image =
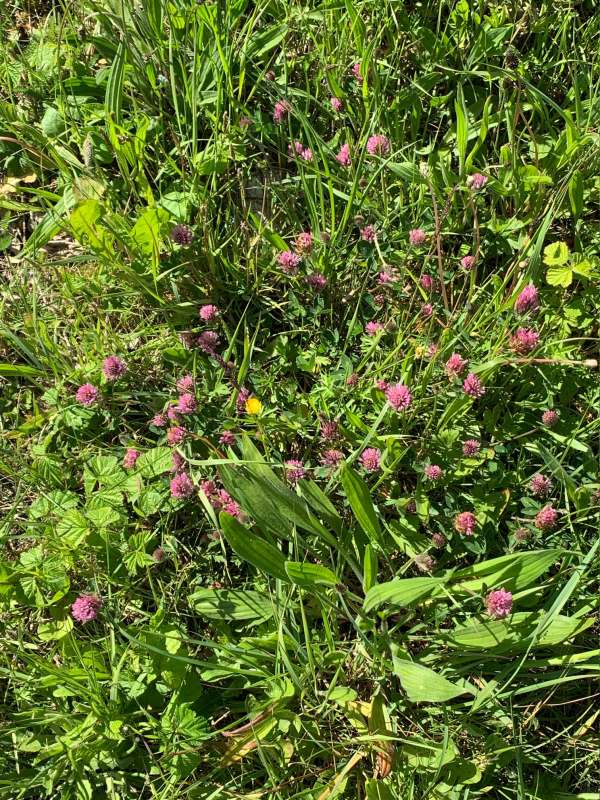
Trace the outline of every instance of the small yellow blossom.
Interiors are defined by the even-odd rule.
[[[263,406],[261,402],[258,398],[254,397],[249,397],[246,401],[245,405],[247,413],[253,415],[258,415],[261,411]]]

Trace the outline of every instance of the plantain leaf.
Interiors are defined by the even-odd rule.
[[[323,586],[334,587],[340,582],[336,575],[331,570],[324,566],[302,562],[297,562],[287,561],[285,564],[285,570],[290,580],[294,583],[304,587],[309,588],[321,585]]]
[[[428,667],[409,661],[394,659],[393,670],[400,679],[402,686],[411,702],[444,702],[466,693],[470,690],[452,683]]]
[[[226,540],[237,555],[243,560],[253,565],[262,572],[287,582],[290,580],[285,569],[285,558],[277,548],[254,533],[239,523],[238,520],[223,511],[219,516],[221,527]]]
[[[358,474],[348,466],[344,466],[341,473],[342,484],[347,498],[360,526],[374,544],[378,544],[382,538],[379,524],[368,486]]]
[[[434,594],[444,583],[444,578],[418,577],[416,578],[398,579],[374,586],[367,592],[363,606],[366,613],[384,604],[405,607],[413,604]]]

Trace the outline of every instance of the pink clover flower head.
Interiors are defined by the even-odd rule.
[[[104,359],[102,368],[104,376],[110,381],[114,381],[121,377],[127,370],[126,364],[117,356],[113,355]]]
[[[343,106],[343,102],[338,98],[334,96],[330,98],[330,103],[332,108],[334,112],[338,113],[342,110]]]
[[[302,258],[295,253],[288,250],[289,251],[284,251],[277,256],[277,261],[283,272],[289,275],[294,275],[297,271]]]
[[[329,449],[324,451],[321,457],[321,464],[326,467],[335,468],[342,462],[344,458],[344,454],[340,450],[334,449]]]
[[[313,273],[305,277],[306,284],[313,288],[316,293],[320,292],[324,290],[328,282],[326,277],[320,273]]]
[[[389,388],[389,384],[386,380],[380,379],[379,379],[375,381],[375,387],[380,391],[385,392]]]
[[[128,448],[124,456],[123,463],[123,467],[126,469],[130,469],[134,467],[138,459],[141,455],[139,451],[134,448]]]
[[[341,166],[345,167],[349,167],[351,164],[350,146],[347,144],[343,144],[338,152],[335,157],[337,161]]]
[[[212,480],[203,480],[200,484],[200,488],[209,500],[214,496],[216,496],[218,491],[215,482]]]
[[[167,416],[170,421],[175,422],[179,421],[179,412],[176,404],[170,404],[167,410]]]
[[[360,230],[360,235],[362,240],[372,244],[375,240],[376,234],[375,229],[373,225],[369,224]]]
[[[291,109],[290,104],[285,100],[281,100],[276,102],[274,107],[273,114],[273,119],[276,124],[281,124],[287,116]]]
[[[461,374],[467,366],[468,362],[467,360],[462,358],[460,354],[456,353],[452,353],[445,365],[445,370],[449,377],[455,377]]]
[[[202,306],[199,310],[199,315],[202,321],[207,322],[211,322],[218,318],[220,312],[219,311],[218,307],[212,304],[207,304]]]
[[[242,387],[239,392],[236,399],[236,408],[239,413],[245,412],[246,401],[250,398],[251,394],[250,390],[244,387]]]
[[[181,472],[171,479],[170,484],[170,488],[171,496],[176,499],[185,499],[191,497],[194,492],[194,485],[187,473]]]
[[[96,595],[90,594],[85,594],[79,596],[74,602],[71,607],[71,613],[74,619],[78,622],[85,624],[96,619],[99,611],[102,606],[102,599]]]
[[[167,416],[163,413],[156,413],[151,420],[151,424],[156,427],[165,427],[167,423]]]
[[[99,395],[99,390],[94,385],[87,383],[79,387],[75,396],[77,401],[81,404],[87,407],[91,406],[96,403]]]
[[[178,413],[185,415],[194,413],[198,409],[198,404],[195,396],[190,393],[184,393],[179,397],[176,409]]]
[[[543,531],[548,531],[555,528],[558,518],[558,511],[551,506],[553,505],[547,505],[539,511],[535,518],[534,524],[539,529]]]
[[[421,313],[425,318],[429,318],[433,315],[434,311],[433,305],[430,303],[426,303],[421,306]]]
[[[176,386],[180,393],[187,393],[193,391],[195,384],[193,376],[188,374],[178,379]]]
[[[370,137],[367,142],[367,152],[371,155],[386,156],[390,151],[390,144],[388,139],[385,135],[377,134]]]
[[[219,343],[219,336],[217,332],[213,331],[204,331],[199,336],[197,340],[197,345],[201,351],[209,355],[215,354]]]
[[[475,263],[475,257],[469,254],[464,256],[460,261],[461,267],[466,271],[470,271],[474,267]]]
[[[512,593],[503,589],[490,591],[485,600],[486,608],[488,613],[492,618],[499,619],[505,618],[511,613],[513,601]]]
[[[457,515],[454,520],[454,526],[456,531],[467,536],[473,536],[477,523],[475,515],[469,511],[464,511]]]
[[[424,230],[420,228],[416,228],[409,231],[409,242],[411,246],[419,246],[425,243],[427,239],[427,236]]]
[[[395,411],[399,412],[406,411],[410,406],[412,402],[412,396],[408,387],[400,382],[387,387],[385,391],[386,398],[389,404]]]
[[[550,493],[552,486],[552,482],[550,478],[539,473],[537,473],[531,478],[530,487],[531,491],[535,496],[544,497]]]
[[[297,251],[301,253],[310,253],[312,249],[313,245],[313,238],[312,233],[308,231],[304,231],[299,234],[296,238],[295,245]]]
[[[425,476],[428,480],[435,481],[440,480],[443,476],[443,469],[438,465],[432,464],[425,467],[424,472]]]
[[[359,375],[356,373],[351,373],[346,380],[346,385],[350,387],[354,387],[358,384],[359,380]]]
[[[463,391],[472,398],[480,398],[484,396],[487,391],[481,382],[474,373],[470,372],[467,376],[463,383]]]
[[[420,283],[423,289],[427,291],[431,291],[434,286],[434,279],[428,274],[423,274],[420,278]]]
[[[306,474],[306,470],[302,462],[296,459],[291,459],[285,462],[285,474],[287,479],[290,483],[295,484],[300,480],[304,478]]]
[[[321,438],[325,441],[333,441],[338,438],[339,434],[339,427],[337,421],[325,419],[321,421],[320,434]]]
[[[183,246],[187,246],[191,245],[194,239],[194,234],[191,228],[184,224],[176,224],[171,231],[171,238],[174,243]]]
[[[510,339],[509,345],[513,351],[519,354],[527,354],[535,349],[539,343],[539,336],[538,332],[532,329],[520,327]]]
[[[474,439],[469,439],[464,442],[463,447],[463,454],[467,457],[471,457],[477,455],[480,449],[480,442]]]
[[[559,415],[556,411],[552,409],[547,409],[542,415],[542,423],[548,427],[552,427],[558,423],[559,419]]]
[[[523,314],[529,311],[537,311],[539,307],[539,292],[535,285],[529,283],[520,293],[515,303],[515,310],[517,314]]]
[[[301,141],[295,140],[294,142],[288,145],[288,151],[291,156],[296,155],[300,156],[303,152],[304,146]]]
[[[383,270],[379,273],[378,278],[378,285],[388,285],[392,283],[397,279],[394,273]]]
[[[223,431],[219,438],[219,443],[228,446],[233,446],[236,442],[236,435],[231,431],[227,430]]]
[[[364,469],[368,472],[375,472],[380,468],[381,458],[381,451],[376,448],[366,448],[360,456],[360,461]]]
[[[432,342],[430,344],[429,342],[427,349],[427,353],[428,357],[433,358],[437,353],[439,349],[438,345],[436,343]]]
[[[301,159],[305,161],[306,162],[312,162],[314,157],[314,155],[312,149],[308,147],[305,147],[300,154]]]
[[[363,83],[363,78],[361,70],[361,66],[360,62],[354,62],[352,69],[352,74],[358,83]]]
[[[474,190],[480,190],[486,185],[488,181],[488,177],[480,173],[474,173],[468,177],[466,182],[468,187]]]
[[[183,428],[179,426],[175,426],[168,429],[167,434],[167,440],[168,444],[172,445],[176,445],[181,443],[185,438],[187,431]]]
[[[434,532],[431,537],[431,541],[433,546],[437,549],[441,549],[445,546],[446,542],[445,538],[442,534],[438,532]]]
[[[178,473],[184,470],[186,463],[185,458],[179,453],[176,451],[172,453],[172,466],[170,470],[172,472]]]
[[[383,331],[385,327],[383,323],[373,321],[366,323],[365,330],[366,334],[370,336],[376,336],[379,332]]]

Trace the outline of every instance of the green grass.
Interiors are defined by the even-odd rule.
[[[598,371],[599,244],[599,16],[595,3],[337,2],[110,0],[44,3],[13,0],[0,10],[0,730],[1,800],[365,799],[370,800],[600,800],[598,710],[598,569],[600,398]],[[174,448],[151,419],[178,399],[177,380],[191,374],[199,409],[181,419],[188,436]],[[305,230],[314,236],[295,276],[284,273],[276,259]],[[170,496],[174,449],[196,489],[187,500]],[[412,405],[397,414],[375,381],[409,385]],[[71,614],[74,599],[88,593],[103,601],[96,620],[81,624]],[[491,619],[485,597],[501,588],[513,593],[512,614]],[[540,344],[530,353],[515,352],[510,340],[520,326],[536,330]],[[518,315],[515,300],[530,282],[539,288],[539,311]],[[205,481],[214,480],[242,509],[238,521],[216,503]],[[115,353],[127,363],[127,373],[114,383],[102,376],[102,361]],[[88,381],[100,389],[99,402],[85,408],[74,395]],[[471,370],[486,388],[479,400],[466,396],[461,383]],[[470,362],[459,380],[449,377],[444,364],[454,352]],[[475,536],[460,534],[454,520],[464,510],[476,514]],[[258,415],[235,405],[240,387],[262,402]],[[208,328],[220,334],[216,355],[193,343]],[[389,138],[389,153],[373,157],[366,144],[377,133]],[[369,473],[361,461],[367,447],[381,451],[381,468]],[[194,241],[182,247],[170,236],[176,223],[188,225]],[[547,496],[535,496],[530,479],[539,472],[552,481]],[[559,514],[545,530],[534,520],[547,504]],[[219,318],[208,325],[197,314],[206,303],[219,306]],[[301,460],[307,475],[294,484],[284,465]],[[344,169],[334,158],[344,143],[351,145],[351,166]],[[291,109],[280,125],[273,121],[274,106],[285,99]],[[324,450],[342,451],[339,467],[323,466]],[[312,150],[312,161],[289,155],[295,141]],[[426,480],[424,469],[434,463],[444,470],[440,481]],[[409,246],[410,229],[427,233],[424,246]],[[322,439],[325,420],[339,423],[332,442]],[[304,280],[315,273],[328,281],[319,293]],[[131,447],[141,454],[133,469],[122,464]],[[482,190],[468,188],[475,172],[488,178]],[[462,454],[469,438],[482,443],[478,454]],[[541,422],[548,408],[560,415],[553,427]],[[375,226],[374,243],[360,238],[366,225]],[[373,320],[385,326],[373,337],[364,332]],[[476,257],[472,271],[459,264],[468,253]],[[235,433],[235,445],[220,442],[224,430]]]

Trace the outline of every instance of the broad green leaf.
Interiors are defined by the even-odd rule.
[[[140,472],[143,477],[152,478],[167,473],[171,469],[172,465],[173,451],[168,447],[160,446],[147,451],[141,454],[136,463],[136,471]]]
[[[470,593],[477,593],[485,586],[492,588],[503,588],[512,592],[518,592],[530,585],[554,563],[560,558],[564,551],[560,549],[548,549],[544,550],[515,553],[488,560],[454,572],[450,578],[452,592],[463,591]]]
[[[82,543],[89,533],[89,524],[87,519],[81,512],[76,509],[68,509],[61,517],[57,525],[56,531],[62,542],[71,547],[77,547]]]
[[[439,743],[423,739],[417,736],[411,736],[410,741],[403,744],[402,748],[402,752],[411,767],[435,771],[437,772],[441,767],[455,760],[459,754],[457,749],[452,740],[448,739],[446,743]]]
[[[272,600],[267,596],[251,590],[247,591],[236,589],[215,589],[207,588],[198,590],[189,597],[190,603],[197,613],[210,619],[226,619],[239,621],[248,620],[267,619],[273,615],[274,609]]]
[[[409,661],[394,659],[393,670],[400,679],[402,686],[411,702],[445,702],[453,698],[468,692],[470,690],[452,683],[428,667]]]
[[[341,473],[342,486],[354,514],[360,526],[374,544],[378,544],[381,539],[381,533],[379,523],[371,497],[370,490],[362,478],[349,466],[344,466]]]
[[[220,513],[219,518],[224,537],[237,555],[243,560],[251,564],[264,573],[288,582],[289,580],[285,567],[285,559],[283,555],[277,548],[242,525],[233,517],[225,513]]]
[[[307,588],[321,585],[333,588],[340,582],[336,575],[328,568],[324,566],[305,562],[297,562],[287,561],[285,564],[285,570],[290,580],[294,583]]]
[[[540,612],[516,612],[506,619],[495,620],[491,619],[484,622],[474,622],[464,626],[460,626],[440,637],[455,647],[477,650],[516,648],[522,650],[527,648],[542,616]],[[535,646],[547,646],[557,644],[570,638],[594,623],[593,619],[578,619],[557,615],[536,641]]]
[[[409,606],[434,594],[444,583],[444,579],[429,577],[417,577],[415,578],[396,579],[392,581],[376,585],[367,592],[363,606],[366,613],[384,604],[403,607]]]
[[[43,623],[38,626],[38,637],[43,641],[57,641],[65,637],[72,630],[74,625],[73,620],[70,616],[68,616],[61,620],[54,620],[47,623]]]
[[[563,266],[569,261],[570,251],[568,246],[565,242],[559,241],[547,245],[544,249],[543,262],[548,266]]]
[[[548,269],[546,275],[546,280],[549,285],[555,286],[559,286],[566,288],[571,285],[573,277],[573,272],[570,266],[561,266],[559,267],[553,267]]]

